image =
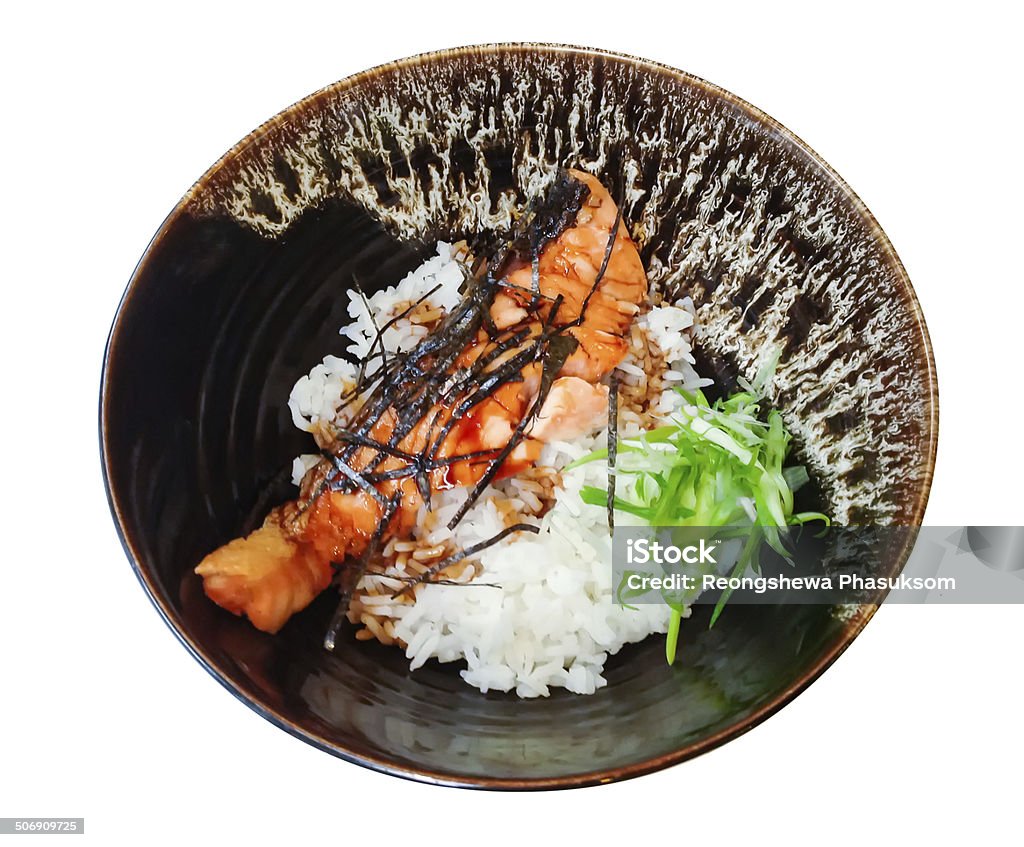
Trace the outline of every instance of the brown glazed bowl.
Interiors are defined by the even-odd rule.
[[[454,49],[391,63],[341,81],[293,105],[236,145],[192,187],[156,233],[127,288],[111,329],[102,381],[100,420],[103,468],[112,511],[130,561],[153,603],[183,644],[231,693],[281,728],[332,754],[381,771],[447,786],[545,788],[591,785],[643,774],[700,754],[752,728],[790,700],[835,660],[869,620],[874,608],[731,606],[710,632],[705,610],[684,623],[676,666],[665,665],[663,640],[655,636],[608,659],[607,687],[588,697],[555,690],[549,698],[526,701],[467,687],[454,666],[432,663],[410,674],[402,651],[343,637],[333,656],[319,646],[335,600],[325,595],[272,638],[207,602],[192,569],[203,555],[249,527],[272,505],[293,495],[281,473],[309,444],[290,422],[286,401],[292,383],[327,353],[341,353],[347,287],[355,275],[370,290],[395,281],[432,251],[432,242],[507,226],[511,207],[560,166],[583,167],[607,181],[638,239],[653,288],[670,298],[690,293],[699,309],[701,368],[722,386],[753,372],[775,344],[783,347],[771,400],[782,412],[815,484],[807,494],[841,523],[920,524],[931,480],[937,437],[937,394],[932,354],[919,305],[899,259],[868,210],[831,168],[787,129],[726,91],[664,65],[590,49],[515,43]],[[892,550],[894,569],[902,566],[907,550]]]

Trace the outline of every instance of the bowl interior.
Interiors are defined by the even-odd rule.
[[[112,330],[102,394],[101,437],[111,502],[130,556],[157,606],[193,652],[232,690],[279,725],[332,752],[395,773],[456,784],[519,786],[582,784],[642,772],[720,743],[773,711],[828,665],[866,621],[866,613],[844,622],[826,607],[733,607],[708,631],[706,611],[684,623],[679,662],[669,669],[659,637],[625,649],[607,663],[608,686],[589,698],[559,692],[530,702],[465,687],[455,667],[432,664],[410,674],[401,651],[344,638],[333,656],[319,647],[334,602],[324,596],[274,638],[207,603],[192,569],[206,552],[255,525],[269,507],[293,495],[287,480],[291,459],[310,445],[291,423],[285,400],[294,381],[327,353],[342,353],[348,288],[356,278],[367,291],[394,283],[432,251],[432,242],[507,226],[512,208],[562,165],[587,167],[607,179],[639,237],[653,287],[665,297],[694,296],[702,323],[701,367],[722,384],[754,372],[774,346],[782,353],[772,400],[785,416],[816,483],[810,494],[841,522],[916,522],[924,509],[934,449],[935,395],[927,337],[908,281],[883,234],[846,186],[804,146],[766,117],[717,89],[669,69],[593,51],[514,45],[453,51],[386,66],[324,90],[287,111],[231,151],[192,190],[162,227],[135,274]]]

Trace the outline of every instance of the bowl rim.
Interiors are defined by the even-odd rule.
[[[601,48],[546,42],[495,42],[434,50],[377,65],[323,87],[288,106],[247,134],[211,165],[174,206],[151,239],[131,275],[118,304],[104,349],[98,409],[100,459],[104,488],[117,533],[131,567],[154,607],[184,647],[213,678],[263,718],[304,742],[344,760],[386,774],[424,783],[451,787],[502,790],[540,790],[586,787],[634,778],[689,760],[744,734],[768,719],[814,682],[846,650],[876,612],[878,605],[863,605],[854,611],[814,664],[768,702],[736,723],[668,753],[628,765],[563,776],[539,778],[508,778],[459,775],[401,764],[351,750],[295,723],[231,681],[197,643],[186,635],[176,613],[163,600],[128,532],[120,503],[124,496],[115,491],[111,481],[108,415],[110,361],[119,339],[124,313],[137,283],[160,242],[191,201],[226,164],[290,118],[325,99],[353,89],[382,76],[416,66],[504,53],[539,54],[555,57],[578,56],[607,59],[699,89],[738,108],[748,118],[782,137],[829,176],[868,227],[878,246],[895,271],[922,342],[928,410],[922,424],[925,464],[912,511],[914,525],[922,525],[936,463],[939,415],[938,388],[934,353],[920,303],[904,266],[877,219],[843,178],[801,138],[757,107],[721,87],[689,73],[660,62]],[[901,570],[913,548],[909,541],[897,558]]]

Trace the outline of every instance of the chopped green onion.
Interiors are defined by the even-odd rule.
[[[788,560],[780,528],[819,520],[829,525],[829,517],[819,512],[794,513],[793,492],[809,481],[807,471],[800,466],[783,467],[792,441],[777,410],[761,416],[759,398],[776,365],[777,356],[769,358],[752,383],[740,382],[742,390],[711,404],[702,392],[679,391],[686,401],[669,424],[619,443],[616,473],[624,480],[632,481],[630,498],[616,496],[613,507],[653,526],[746,527],[744,545],[733,570],[733,576],[759,569],[759,550],[763,542]],[[666,644],[666,657],[670,665],[675,661],[683,606],[673,602]],[[584,503],[605,506],[606,491],[587,485],[580,492]],[[607,457],[607,450],[598,450],[569,465],[567,469]],[[713,611],[710,626],[716,622],[730,595],[725,591]]]

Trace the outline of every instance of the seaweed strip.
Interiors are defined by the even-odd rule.
[[[521,523],[506,528],[492,537],[466,548],[437,563],[419,575],[392,595],[396,598],[411,591],[416,585],[426,582],[430,577],[459,562],[501,541],[509,535],[516,532],[530,532],[535,534],[539,532],[539,528],[533,525]]]
[[[569,323],[561,326],[560,330],[580,326],[583,320],[591,299],[596,292],[607,271],[617,238],[619,228],[622,218],[622,209],[619,205],[614,222],[610,230],[601,265],[595,278],[594,282],[581,305],[580,312],[576,319]]]
[[[522,440],[528,426],[532,424],[544,403],[556,376],[567,358],[578,346],[576,339],[571,336],[560,335],[553,338],[547,346],[547,354],[545,358],[538,392],[529,412],[521,419],[508,442],[491,462],[487,470],[474,487],[469,496],[449,522],[447,528],[452,529],[458,524],[496,475],[501,465]]]
[[[366,550],[359,558],[354,566],[339,568],[339,577],[342,581],[340,599],[324,637],[323,645],[326,650],[333,652],[337,635],[348,611],[352,596],[362,576],[367,570],[369,562],[376,554],[385,529],[398,510],[401,502],[401,494],[397,491],[387,502],[382,518]]]
[[[366,388],[365,379],[365,369],[368,362],[380,357],[383,363],[381,368],[386,370],[387,364],[386,352],[383,342],[383,334],[399,321],[406,317],[420,305],[440,289],[440,284],[434,287],[386,322],[383,327],[378,327],[365,294],[353,275],[353,281],[363,300],[375,329],[375,336],[372,340],[367,356],[362,358],[360,362],[360,369],[357,374],[355,387],[343,398],[343,403],[339,410],[344,408],[353,400],[365,392]],[[374,353],[374,348],[380,344],[380,353]],[[377,381],[376,374],[381,372],[377,370],[373,375]]]
[[[608,528],[610,533],[614,532],[614,508],[616,485],[616,467],[618,440],[617,430],[618,408],[618,370],[613,368],[609,382],[608,421],[607,472],[608,479],[606,503]]]
[[[386,502],[382,493],[365,479],[360,473],[351,468],[345,460],[328,451],[321,451],[321,455],[330,461],[334,469],[368,494],[383,508]],[[331,490],[337,490],[334,485],[330,484]]]
[[[365,576],[374,576],[412,584],[423,584],[457,586],[466,587],[478,587],[501,588],[501,584],[479,582],[475,580],[466,582],[446,578],[423,580],[416,576],[411,576],[389,573],[386,571],[372,571],[368,570],[363,572]]]

